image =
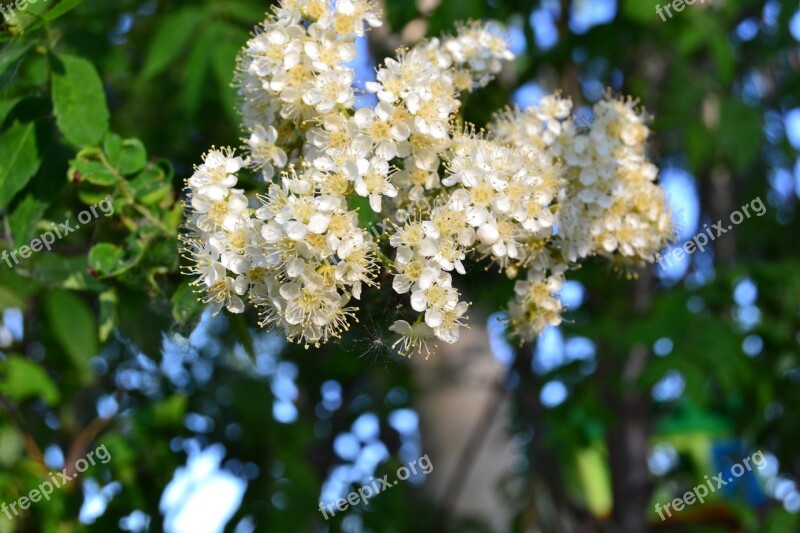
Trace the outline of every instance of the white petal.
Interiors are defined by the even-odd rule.
[[[330,221],[330,217],[321,213],[317,213],[311,217],[308,226],[308,230],[313,233],[320,234],[324,233],[327,229]]]
[[[419,312],[425,311],[427,307],[427,298],[424,291],[420,290],[416,290],[412,292],[411,299],[411,305],[413,309]]]
[[[402,320],[396,320],[389,328],[389,330],[397,333],[404,336],[408,335],[412,333],[412,328],[410,324],[406,321]]]
[[[279,292],[282,297],[287,300],[294,300],[300,297],[300,285],[297,283],[289,283],[281,286]]]
[[[442,324],[444,320],[444,315],[440,308],[429,308],[425,314],[425,321],[428,326],[432,328],[435,328]]]

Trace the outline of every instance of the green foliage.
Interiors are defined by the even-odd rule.
[[[41,162],[37,149],[35,134],[35,124],[31,122],[24,123],[16,122],[0,136],[0,204],[6,204],[26,185],[36,172]]]
[[[0,364],[0,370],[3,374],[3,380],[0,384],[0,394],[6,395],[10,399],[16,402],[21,402],[33,398],[40,398],[48,405],[53,405],[59,400],[59,392],[57,387],[48,375],[43,367],[23,357],[17,356],[9,356],[6,361]]]
[[[342,515],[325,524],[317,508],[322,482],[343,460],[333,453],[333,442],[363,412],[376,413],[392,461],[379,467],[378,477],[398,465],[399,436],[384,422],[393,409],[415,407],[418,387],[409,367],[392,357],[382,334],[394,316],[392,308],[361,301],[365,319],[338,344],[313,352],[285,346],[242,317],[203,319],[207,345],[191,346],[187,338],[197,325],[204,307],[181,271],[178,237],[182,216],[182,183],[207,145],[238,145],[241,135],[231,80],[236,54],[269,5],[259,0],[114,0],[38,1],[0,29],[0,249],[11,252],[110,197],[113,214],[97,213],[90,222],[12,268],[0,260],[0,310],[21,310],[23,334],[0,354],[0,501],[11,502],[40,483],[43,469],[31,448],[107,445],[114,460],[89,474],[101,483],[120,482],[121,490],[94,524],[79,524],[82,479],[12,523],[0,512],[0,531],[117,531],[120,519],[139,509],[151,516],[151,530],[161,529],[160,496],[186,455],[173,444],[191,438],[226,444],[227,456],[258,469],[230,525],[250,515],[260,531],[342,530]],[[768,206],[767,216],[749,219],[721,239],[735,242],[733,257],[716,260],[713,273],[671,286],[651,280],[646,289],[648,303],[634,313],[632,303],[642,289],[595,262],[575,275],[586,289],[586,303],[567,315],[562,331],[568,341],[584,336],[594,343],[596,355],[533,375],[525,368],[510,377],[526,380],[506,393],[514,412],[508,424],[525,456],[510,481],[536,490],[536,498],[515,494],[503,500],[519,502],[518,529],[556,530],[532,502],[551,502],[559,522],[601,530],[611,526],[600,510],[611,499],[608,433],[631,422],[620,392],[638,395],[654,445],[687,420],[709,422],[685,439],[708,446],[720,433],[776,455],[782,475],[800,479],[797,456],[800,428],[792,418],[800,403],[797,384],[800,284],[796,196],[778,203],[766,177],[793,166],[798,152],[771,129],[800,93],[795,40],[788,30],[794,7],[783,1],[774,27],[762,20],[763,2],[729,0],[712,9],[692,6],[663,23],[654,10],[659,0],[620,0],[614,21],[574,33],[565,19],[579,2],[562,2],[558,44],[546,51],[535,46],[536,29],[525,24],[540,2],[447,0],[421,14],[422,2],[386,1],[386,35],[370,42],[377,55],[391,54],[408,22],[423,20],[431,37],[462,19],[498,18],[520,26],[527,50],[495,83],[468,96],[466,118],[482,126],[491,112],[507,103],[517,87],[532,80],[545,90],[564,86],[579,106],[592,104],[591,81],[640,98],[653,120],[652,155],[667,164],[685,165],[697,179],[704,214],[721,200],[709,194],[712,170],[731,174],[729,210],[760,195]],[[395,487],[365,508],[348,511],[373,531],[437,530],[443,511],[409,487]],[[714,512],[742,530],[796,531],[799,519],[772,500],[759,509],[721,499]],[[465,288],[475,305],[474,330],[482,309],[496,309],[513,293],[513,279],[487,284],[482,265],[469,265]],[[271,414],[276,397],[271,381],[276,365],[291,362],[296,370],[296,421],[282,424]],[[650,478],[664,496],[713,472],[682,460],[672,472]],[[758,322],[746,328],[731,292],[745,277],[757,286]],[[674,371],[681,374],[684,390],[679,400],[654,401],[651,389]],[[539,390],[556,379],[570,391],[563,404],[551,409],[539,405]],[[175,381],[160,368],[165,338],[185,352]],[[331,379],[342,386],[342,407],[330,413],[322,412],[320,387]],[[114,397],[124,413],[107,422],[96,416],[97,400]],[[648,353],[640,374],[630,383],[623,381],[633,350]],[[759,34],[745,42],[735,35],[744,20],[758,20]],[[184,422],[193,413],[212,421],[206,433],[191,431]],[[754,335],[764,344],[759,356],[747,356],[741,345]],[[560,467],[565,490],[541,476],[551,466]],[[672,352],[656,357],[650,348],[662,338],[672,341]],[[686,515],[687,528],[707,528],[704,515]],[[433,382],[446,391],[459,366]],[[364,204],[358,213],[364,223],[378,222]],[[551,462],[540,462],[540,450],[550,450]],[[755,71],[760,75],[756,92],[750,89]],[[390,292],[391,278],[383,277],[382,290]]]
[[[93,311],[81,298],[69,292],[63,291],[54,291],[48,293],[44,301],[44,308],[48,323],[56,339],[77,370],[82,374],[82,380],[90,380],[88,361],[98,352],[97,327]]]
[[[54,74],[52,91],[55,114],[59,128],[69,142],[78,147],[97,145],[109,130],[109,112],[106,105],[102,82],[91,62],[79,57],[66,55],[52,57]]]

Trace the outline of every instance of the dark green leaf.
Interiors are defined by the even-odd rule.
[[[41,219],[46,210],[57,196],[66,182],[65,177],[68,167],[67,160],[68,156],[66,146],[58,145],[50,148],[43,158],[43,162],[36,176],[32,179],[23,196],[9,217],[8,221],[14,240],[14,244],[18,247],[29,242],[34,235],[37,224]]]
[[[90,375],[89,360],[97,354],[99,347],[96,322],[94,314],[91,309],[83,300],[73,293],[64,291],[54,291],[47,294],[44,307],[48,322],[53,334],[71,360],[76,369],[87,379]]]
[[[58,127],[69,142],[78,147],[98,145],[108,130],[109,124],[109,115],[102,82],[93,65],[85,59],[73,56],[65,55],[54,59],[53,100]]]
[[[5,73],[8,68],[12,65],[31,47],[33,43],[29,41],[25,42],[13,42],[3,47],[0,51],[0,76]]]
[[[57,4],[49,11],[44,15],[44,19],[48,21],[52,21],[60,17],[70,11],[84,2],[84,0],[62,0]]]
[[[36,173],[41,162],[39,156],[35,135],[35,124],[31,122],[24,123],[16,122],[0,136],[0,205],[7,205],[11,200],[29,181]]]

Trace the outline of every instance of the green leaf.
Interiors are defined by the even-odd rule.
[[[73,9],[83,3],[84,0],[63,0],[57,4],[49,11],[44,15],[44,19],[48,21],[52,21],[60,17]]]
[[[74,160],[70,162],[71,168],[69,174],[70,181],[74,181],[81,182],[86,181],[95,185],[106,186],[113,186],[117,181],[117,177],[102,163],[98,161],[86,160]]]
[[[14,108],[19,104],[22,99],[22,96],[15,96],[5,99],[0,99],[0,123],[4,122]]]
[[[174,318],[179,324],[184,325],[188,324],[198,317],[204,308],[204,304],[198,300],[198,297],[189,281],[183,281],[171,298],[172,308],[172,314]]]
[[[110,163],[124,175],[128,175],[133,174],[143,169],[147,162],[147,155],[145,147],[139,139],[133,138],[124,140],[116,134],[110,133],[106,138],[104,145],[104,150]]]
[[[55,291],[47,294],[44,303],[45,312],[51,331],[71,360],[76,369],[81,373],[86,382],[90,376],[89,360],[99,352],[98,331],[94,314],[89,306],[80,298],[73,293],[64,291]]]
[[[13,42],[3,47],[0,51],[0,76],[5,73],[7,69],[15,63],[33,44],[30,40],[26,42]]]
[[[59,390],[43,368],[34,362],[20,356],[10,356],[4,363],[0,364],[0,369],[6,376],[0,383],[0,393],[5,394],[14,401],[19,402],[34,397],[40,397],[49,405],[55,404],[59,398]]]
[[[185,49],[191,37],[196,31],[196,27],[204,19],[205,10],[192,6],[181,9],[166,17],[162,20],[150,45],[141,75],[143,79],[147,80],[160,73],[176,60]]]
[[[99,338],[101,342],[107,341],[117,324],[117,315],[116,310],[118,302],[118,297],[115,289],[113,288],[103,292],[99,295],[100,313]]]
[[[93,277],[88,274],[88,256],[84,255],[69,257],[52,252],[44,254],[37,254],[31,258],[31,267],[26,271],[22,269],[18,272],[50,288],[58,288],[74,290],[83,290],[100,291],[105,287]]]
[[[9,5],[7,11],[11,15],[7,21],[10,26],[15,27],[16,32],[23,33],[37,28],[42,25],[42,19],[41,15],[47,8],[47,2],[33,2],[29,0],[24,9],[11,10],[12,6]]]
[[[30,180],[36,173],[41,162],[39,157],[35,133],[35,124],[31,122],[15,122],[11,127],[0,135],[0,206],[8,204],[13,198]]]
[[[380,221],[379,217],[370,207],[368,198],[355,195],[353,195],[348,198],[348,208],[357,210],[358,214],[359,226],[371,229]]]
[[[172,185],[170,180],[166,178],[164,172],[159,166],[151,165],[137,176],[129,182],[129,187],[137,199],[145,205],[151,206],[159,204],[172,190]]]
[[[19,247],[29,242],[34,235],[37,224],[43,216],[46,210],[57,196],[66,182],[65,178],[68,168],[68,148],[63,145],[56,145],[49,148],[43,157],[43,162],[37,174],[32,180],[8,220],[15,246]]]
[[[210,68],[214,50],[221,37],[218,25],[212,25],[205,28],[199,39],[194,44],[187,62],[186,80],[184,85],[182,105],[186,114],[193,117],[199,108],[206,85],[206,78]]]
[[[80,201],[87,206],[96,205],[109,195],[109,188],[106,186],[96,185],[86,180],[85,180],[80,183],[77,194]]]
[[[78,147],[98,145],[109,128],[109,113],[101,80],[93,65],[85,59],[73,56],[65,55],[54,58],[53,100],[58,127],[69,142]]]
[[[111,274],[123,265],[124,251],[121,247],[108,243],[100,243],[92,247],[89,253],[89,263],[90,267],[96,270],[99,274],[104,275]]]

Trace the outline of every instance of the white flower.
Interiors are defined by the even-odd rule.
[[[194,196],[203,196],[212,201],[219,201],[228,196],[230,189],[237,184],[236,174],[244,165],[242,158],[235,156],[234,150],[227,148],[222,150],[211,150],[204,157],[204,162],[196,168],[194,173],[188,180],[188,184],[194,191]]]
[[[302,94],[302,100],[307,104],[314,107],[319,113],[324,115],[332,112],[337,105],[348,109],[354,102],[354,95],[352,87],[354,73],[352,69],[339,66],[334,69],[322,72],[314,78],[312,87]]]
[[[287,155],[285,151],[276,145],[278,135],[275,127],[270,125],[266,127],[258,123],[254,128],[248,140],[248,146],[250,151],[253,168],[260,169],[265,180],[270,180],[275,174],[275,167],[282,168],[286,166],[288,162]]]
[[[458,292],[451,287],[452,279],[448,273],[440,271],[436,279],[428,283],[424,277],[412,288],[411,299],[411,307],[416,311],[425,313],[425,322],[432,328],[438,327],[444,320],[446,311],[455,309],[458,303]]]
[[[374,148],[376,155],[387,161],[399,156],[404,158],[410,154],[410,144],[406,142],[410,135],[411,131],[401,108],[396,108],[386,102],[379,102],[374,109],[367,107],[360,108],[354,115],[354,120],[363,134]]]
[[[390,180],[390,168],[388,163],[383,159],[378,157],[374,157],[370,160],[360,159],[354,162],[349,162],[346,168],[349,175],[354,178],[354,185],[356,193],[360,196],[369,198],[370,207],[376,212],[380,212],[382,207],[382,197],[386,196],[391,198],[397,196],[397,190],[392,184]]]
[[[425,352],[427,358],[431,353],[427,344],[433,337],[433,332],[429,326],[424,322],[419,322],[412,325],[404,320],[396,320],[389,328],[389,330],[399,334],[400,338],[391,345],[394,349],[399,343],[400,347],[399,352],[405,355],[415,351],[420,353]]]

